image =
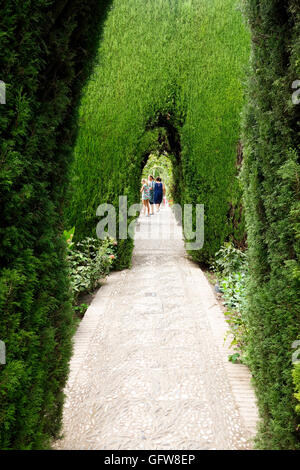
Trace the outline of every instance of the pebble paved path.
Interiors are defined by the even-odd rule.
[[[245,366],[228,362],[227,358],[229,351],[224,345],[225,321],[212,289],[199,267],[187,258],[184,248],[181,229],[177,224],[170,209],[166,207],[152,217],[140,217],[137,228],[132,268],[121,272],[112,273],[96,295],[76,333],[70,374],[66,389],[67,396],[64,411],[63,439],[56,441],[53,447],[57,449],[177,449],[249,449],[255,430],[257,415],[254,395],[250,383],[250,374]],[[146,239],[151,229],[160,240]],[[169,229],[174,240],[165,240]]]

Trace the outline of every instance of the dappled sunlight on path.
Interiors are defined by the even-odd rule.
[[[138,222],[132,268],[121,272],[112,273],[91,304],[76,334],[70,375],[66,390],[67,397],[64,412],[64,439],[55,443],[54,448],[67,449],[249,449],[255,428],[256,414],[254,395],[250,385],[250,374],[245,366],[227,362],[228,349],[223,345],[226,323],[211,287],[199,267],[187,258],[182,239],[181,227],[177,225],[170,208],[166,207],[160,213],[150,217],[141,216]],[[149,231],[149,224],[156,228],[158,233],[165,233],[164,228],[171,226],[172,240],[157,239],[142,236]]]

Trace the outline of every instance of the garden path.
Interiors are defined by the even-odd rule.
[[[249,449],[255,430],[257,412],[248,369],[243,365],[230,363],[227,358],[229,353],[228,347],[224,344],[224,336],[227,328],[222,311],[212,288],[200,268],[187,258],[183,245],[181,227],[177,224],[169,207],[151,217],[140,217],[136,232],[132,269],[112,273],[96,295],[88,309],[75,335],[74,350],[69,378],[66,388],[66,399],[64,413],[63,439],[56,441],[53,448],[61,449]],[[160,240],[146,239],[151,227]],[[164,239],[169,227],[173,240]]]

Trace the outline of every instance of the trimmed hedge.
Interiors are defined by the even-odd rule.
[[[103,38],[99,48],[94,72],[84,91],[80,109],[80,127],[75,150],[72,203],[68,212],[69,226],[76,226],[75,240],[94,235],[98,220],[95,215],[99,203],[108,202],[118,207],[118,195],[127,195],[129,205],[138,202],[142,168],[151,152],[165,148],[173,155],[174,174],[176,191],[175,203],[205,203],[205,244],[203,250],[190,253],[199,261],[207,261],[219,248],[225,239],[234,233],[243,238],[244,230],[233,226],[234,207],[239,208],[241,193],[236,176],[236,167],[240,114],[243,103],[242,80],[249,55],[249,36],[235,0],[187,1],[175,1],[115,0],[106,22]],[[132,244],[129,240],[120,240],[117,266],[121,268],[130,265]]]
[[[65,194],[71,156],[71,150],[76,131],[74,113],[79,91],[89,72],[89,60],[93,55],[96,38],[90,31],[100,31],[101,13],[109,2],[95,0],[83,1],[7,0],[1,4],[0,18],[1,44],[0,49],[1,79],[7,84],[7,104],[0,107],[0,139],[1,151],[0,186],[1,211],[0,226],[0,308],[1,312],[0,339],[6,342],[7,364],[0,367],[0,448],[5,449],[39,449],[48,445],[49,441],[59,431],[63,399],[62,389],[65,383],[71,349],[71,325],[70,294],[65,257],[65,244],[61,236],[63,225],[62,204]]]
[[[299,161],[299,117],[300,105],[292,104],[292,83],[300,77],[300,6],[298,0],[245,0],[244,4],[252,35],[252,51],[251,68],[243,130],[244,152],[243,182],[245,187],[245,199],[251,281],[248,287],[248,318],[250,329],[249,358],[257,392],[261,423],[257,443],[258,447],[266,449],[299,449],[299,419],[296,415],[292,370],[292,344],[299,336],[300,314],[300,279],[299,272],[300,250],[300,233],[299,216],[300,212]],[[296,391],[299,391],[299,374],[294,373]]]

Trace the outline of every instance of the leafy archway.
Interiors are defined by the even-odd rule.
[[[249,37],[234,0],[204,2],[200,0],[179,2],[146,2],[139,0],[115,0],[113,9],[108,15],[103,40],[100,45],[93,74],[84,92],[79,113],[79,133],[75,149],[75,164],[73,170],[73,195],[69,213],[69,226],[76,226],[75,238],[79,239],[94,232],[97,224],[96,209],[101,202],[109,202],[118,207],[118,196],[127,195],[129,205],[138,201],[141,171],[151,150],[167,145],[174,159],[175,201],[179,203],[200,203],[205,205],[205,241],[203,249],[192,254],[197,261],[207,261],[217,250],[226,237],[235,230],[228,214],[231,201],[238,205],[241,191],[236,177],[236,151],[239,135],[239,116],[242,106],[242,79],[249,52]],[[119,267],[126,267],[130,262],[132,245],[131,241],[121,240],[119,246]]]

